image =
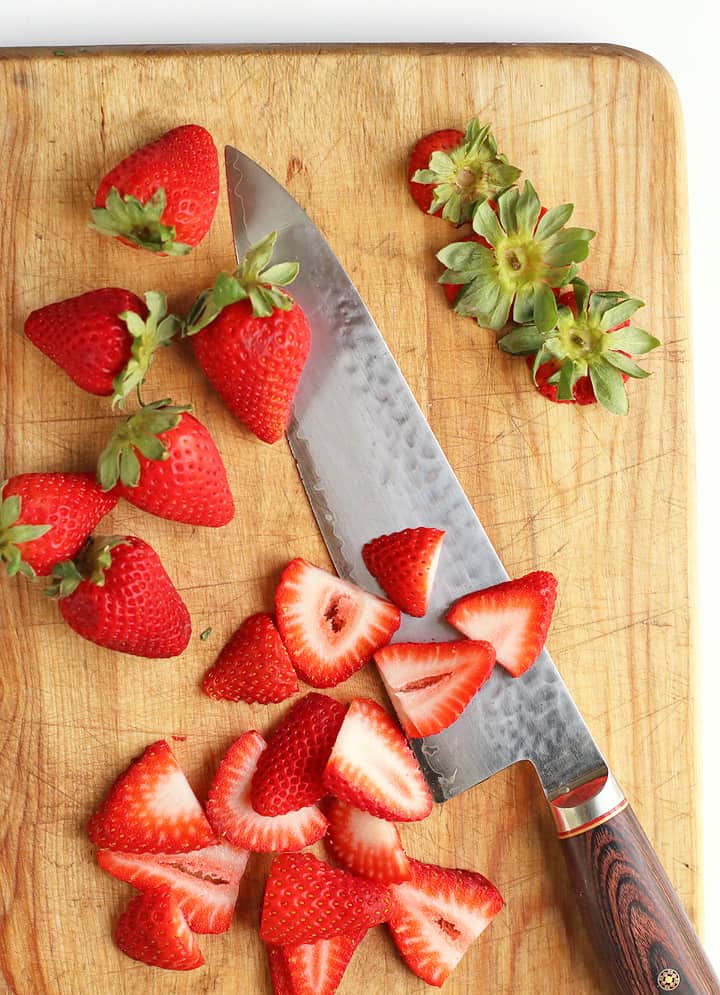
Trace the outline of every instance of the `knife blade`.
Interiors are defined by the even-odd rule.
[[[378,535],[422,525],[445,529],[446,535],[426,617],[404,618],[395,640],[433,641],[457,637],[442,618],[447,607],[462,595],[507,579],[506,571],[363,301],[322,233],[287,191],[253,160],[228,145],[225,151],[226,176],[236,257],[274,229],[278,259],[298,260],[301,271],[291,291],[309,319],[313,345],[297,390],[287,438],[318,525],[338,574],[367,589],[378,590],[361,557],[362,545]],[[720,992],[720,986],[671,885],[546,649],[521,678],[513,678],[498,666],[458,720],[441,734],[410,741],[436,800],[442,803],[518,761],[532,762],[550,806],[588,927],[620,992],[641,995],[664,990],[660,981],[671,978],[677,992],[698,995]]]

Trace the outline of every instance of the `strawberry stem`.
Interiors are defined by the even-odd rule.
[[[93,208],[91,212],[92,222],[88,227],[110,237],[118,237],[138,247],[146,249],[152,252],[175,256],[188,254],[193,246],[176,241],[176,228],[161,222],[167,200],[164,188],[158,188],[151,198],[143,204],[138,199],[131,195],[122,196],[116,188],[112,187],[108,193],[104,206]]]
[[[168,457],[168,448],[158,436],[178,426],[183,413],[191,410],[191,405],[173,406],[168,398],[142,406],[139,411],[123,420],[114,431],[99,457],[97,471],[98,482],[104,491],[110,491],[120,480],[126,487],[136,487],[140,483],[141,467],[136,450],[149,459],[165,461]]]
[[[22,500],[18,494],[4,497],[3,493],[8,481],[4,480],[0,485],[0,561],[5,563],[8,576],[14,576],[19,573],[31,579],[35,577],[35,572],[30,565],[23,560],[19,545],[36,539],[46,534],[51,528],[50,524],[33,525],[17,524],[21,516]]]
[[[124,407],[124,401],[132,391],[136,390],[139,403],[142,405],[140,390],[157,350],[170,344],[180,327],[180,319],[172,314],[168,314],[166,296],[160,292],[150,291],[144,295],[149,314],[144,320],[134,311],[123,311],[119,316],[125,323],[132,338],[131,349],[131,357],[125,367],[113,380],[114,392],[111,399],[111,407]]]

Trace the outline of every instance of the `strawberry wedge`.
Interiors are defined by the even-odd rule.
[[[275,596],[277,625],[292,662],[301,677],[315,688],[333,687],[349,677],[369,661],[375,651],[388,642],[400,624],[400,610],[388,602],[307,562],[300,557],[290,562],[283,572]]]
[[[407,966],[427,984],[441,988],[468,948],[486,928],[503,907],[503,899],[495,886],[479,873],[466,870],[444,868],[410,859],[410,880],[390,887],[396,904],[388,924],[394,941]]]
[[[495,661],[495,650],[489,642],[469,640],[459,640],[454,642],[432,643],[393,643],[376,652],[375,661],[407,736],[411,738],[430,736],[444,730],[456,720],[491,674]]]
[[[135,759],[128,768],[115,782],[102,804],[89,820],[88,833],[91,841],[100,847],[132,853],[179,853],[206,847],[217,841],[201,807],[167,742],[162,740],[148,746],[140,757]]]
[[[552,618],[557,592],[557,581],[553,574],[546,571],[535,571],[524,576],[466,595],[454,604],[446,615],[447,621],[471,640],[486,640],[494,646],[497,660],[512,676],[518,677],[532,666],[543,648]]]
[[[426,615],[430,593],[436,573],[445,531],[434,528],[418,527],[380,536],[365,544],[362,550],[362,556],[367,568],[390,600],[404,612],[415,617]]]
[[[384,884],[399,883],[409,878],[409,861],[401,842],[397,827],[391,822],[372,815],[338,799],[331,799],[327,805],[328,831],[323,841],[330,855],[345,868],[355,874]]]
[[[402,731],[384,709],[373,700],[357,698],[352,701],[338,735],[323,776],[323,782],[328,792],[356,807],[380,818],[395,821],[417,821],[425,818],[432,810],[432,798],[423,775]]]
[[[141,891],[146,892],[164,886],[170,886],[191,930],[198,933],[221,933],[229,929],[238,894],[240,882],[245,870],[249,854],[225,842],[184,854],[138,854],[99,849],[97,856],[99,865],[113,876],[132,885]]]
[[[118,920],[115,931],[115,940],[119,948],[130,957],[143,963],[170,970],[190,970],[202,966],[205,962],[196,938],[189,928],[178,902],[170,888],[164,887],[140,895],[133,899]]]
[[[352,955],[365,934],[364,930],[358,934],[333,936],[313,943],[268,947],[268,955],[275,995],[335,995]]]
[[[251,803],[251,784],[259,759],[266,748],[266,743],[257,731],[249,731],[240,736],[232,745],[221,762],[209,791],[206,809],[209,821],[215,831],[235,846],[246,850],[262,852],[297,851],[317,841],[327,831],[327,819],[315,805],[310,805],[288,814],[268,817],[255,812]]]

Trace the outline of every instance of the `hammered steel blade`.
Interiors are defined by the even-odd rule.
[[[287,436],[311,506],[338,574],[380,594],[361,557],[361,546],[378,535],[421,525],[443,528],[446,534],[427,616],[420,619],[405,616],[395,640],[439,641],[459,636],[441,617],[450,604],[465,593],[508,579],[506,572],[366,307],[320,231],[285,189],[251,159],[228,146],[225,165],[237,256],[273,229],[278,232],[275,259],[300,261],[300,273],[291,290],[307,315],[312,329],[312,351],[302,375]],[[607,770],[606,764],[546,650],[524,676],[514,680],[499,666],[454,725],[436,735],[411,742],[436,800],[445,801],[519,760],[534,764],[548,799]]]

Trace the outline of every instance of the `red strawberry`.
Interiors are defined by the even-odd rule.
[[[165,570],[156,552],[141,539],[130,536],[99,539],[76,562],[68,561],[57,565],[53,571],[54,585],[50,590],[58,599],[60,613],[72,629],[84,638],[108,649],[148,658],[166,658],[179,655],[187,646],[191,633],[191,622],[188,610]]]
[[[260,756],[251,784],[251,798],[254,809],[262,815],[273,816],[285,814],[321,800],[327,794],[322,782],[322,776],[339,730],[346,714],[346,706],[324,694],[309,693],[293,705],[286,717],[274,730],[267,741],[267,748]]]
[[[393,643],[376,652],[375,661],[406,734],[410,738],[430,736],[446,728],[456,720],[491,674],[495,661],[495,650],[489,642],[462,640],[452,642],[430,643]]]
[[[400,729],[384,709],[373,700],[357,698],[352,701],[333,748],[322,780],[328,792],[356,807],[380,818],[396,821],[417,821],[425,818],[432,810],[432,798],[414,755]]]
[[[299,557],[289,563],[282,574],[275,596],[276,617],[279,630],[293,664],[303,679],[314,687],[323,688],[334,686],[346,679],[367,663],[378,648],[388,642],[400,624],[400,612],[396,607],[349,582],[338,578]]]
[[[99,458],[98,478],[105,491],[116,488],[116,492],[132,504],[159,517],[188,524],[217,527],[227,524],[234,517],[234,504],[222,458],[208,430],[184,407],[172,406],[165,400],[143,406],[119,425]]]
[[[407,614],[417,617],[425,616],[445,532],[434,528],[418,527],[380,536],[365,544],[362,549],[362,556],[367,568],[391,601]]]
[[[328,831],[324,841],[329,853],[348,870],[361,877],[368,878],[384,884],[398,883],[409,878],[409,864],[397,828],[393,823],[372,815],[338,799],[331,799],[327,807]]]
[[[408,174],[411,196],[425,213],[436,214],[442,207],[442,217],[457,225],[469,221],[477,205],[495,196],[515,182],[521,171],[510,164],[504,155],[498,154],[495,140],[488,125],[481,127],[478,118],[470,121],[464,134],[452,129],[436,131],[420,139],[411,153]]]
[[[407,882],[390,887],[396,903],[388,923],[393,939],[408,967],[427,984],[441,987],[467,950],[504,906],[503,899],[493,884],[479,873],[466,870],[444,868],[410,859],[411,877]]]
[[[553,574],[545,571],[535,571],[517,579],[507,581],[467,595],[458,600],[447,613],[447,620],[465,636],[473,640],[485,640],[494,646],[498,662],[516,677],[525,672],[536,660],[544,645],[555,605],[557,590],[557,581]]]
[[[311,331],[305,314],[291,296],[281,288],[294,280],[298,271],[297,263],[278,264],[266,269],[271,257],[276,236],[273,232],[247,252],[235,275],[221,274],[212,289],[202,294],[186,319],[185,334],[191,337],[195,356],[206,375],[233,413],[262,441],[273,443],[282,437],[289,421],[295,391],[310,349]]]
[[[265,944],[265,948],[267,955],[270,978],[273,989],[273,995],[295,995],[292,982],[284,953],[284,947]]]
[[[179,326],[175,315],[167,315],[165,295],[155,292],[145,293],[145,303],[128,291],[116,288],[103,288],[45,306],[32,312],[25,322],[25,336],[54,362],[64,370],[79,387],[95,395],[113,395],[113,404],[122,400],[142,384],[157,349],[170,343]]]
[[[259,935],[266,943],[283,945],[311,943],[339,935],[355,935],[378,923],[386,921],[392,912],[392,902],[389,890],[384,886],[330,866],[309,853],[297,854],[283,854],[273,859],[265,890]]]
[[[202,966],[205,962],[196,938],[189,928],[176,898],[170,888],[165,887],[139,895],[131,901],[117,923],[115,933],[115,940],[119,948],[130,957],[146,964],[172,970],[189,970]]]
[[[161,739],[147,747],[116,780],[103,802],[89,820],[88,833],[91,841],[100,847],[132,853],[177,854],[206,847],[217,842],[200,805],[167,742]]]
[[[332,995],[336,992],[354,952],[367,931],[364,930],[354,935],[339,935],[305,944],[299,944],[267,948],[277,951],[283,965],[279,979],[280,985],[286,984],[286,988],[275,988],[275,994],[286,992],[290,995]]]
[[[259,732],[249,731],[240,736],[232,745],[221,762],[210,789],[206,809],[209,821],[216,833],[242,849],[264,852],[299,850],[317,841],[327,831],[327,819],[314,804],[288,814],[270,817],[259,814],[253,809],[250,798],[251,781],[266,744]]]
[[[220,700],[272,703],[281,702],[297,692],[299,687],[297,677],[273,620],[269,614],[259,613],[246,618],[225,646],[203,680],[203,689],[210,697]]]
[[[117,504],[117,495],[103,493],[90,473],[57,473],[22,473],[0,484],[0,560],[5,561],[8,574],[22,573],[28,576],[50,574],[56,564],[73,556],[79,551],[97,524]]]
[[[91,211],[94,229],[135,247],[141,247],[162,255],[183,255],[200,242],[208,232],[214,216],[219,194],[219,167],[217,153],[212,137],[205,129],[197,125],[189,124],[172,129],[156,140],[137,149],[114,167],[101,181],[95,196],[95,208]]]
[[[245,870],[249,854],[226,843],[219,843],[183,854],[157,854],[131,853],[102,849],[97,852],[98,862],[103,869],[118,879],[129,883],[145,893],[166,886],[170,887],[191,930],[200,933],[221,933],[229,929],[238,894],[240,882]]]

